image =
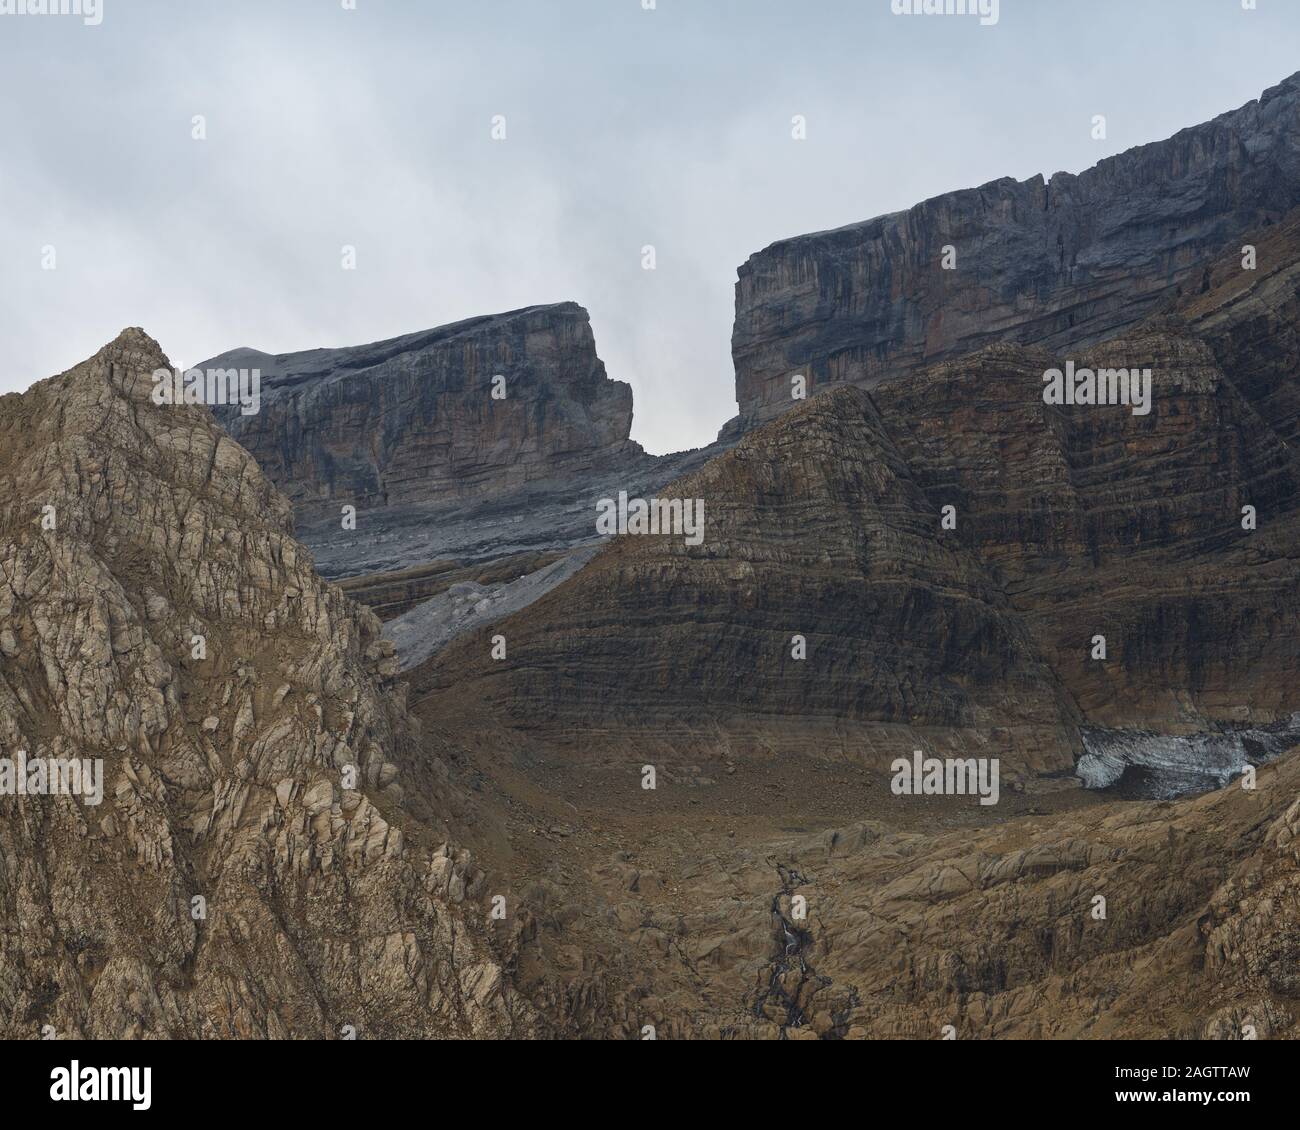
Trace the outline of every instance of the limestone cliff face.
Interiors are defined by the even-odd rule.
[[[464,635],[419,676],[420,687],[460,696],[472,685],[488,704],[521,723],[580,734],[588,727],[615,730],[634,743],[652,736],[684,748],[726,732],[740,748],[843,752],[860,759],[916,740],[999,749],[1017,768],[1065,769],[1073,762],[1075,714],[978,557],[941,532],[940,515],[919,487],[866,393],[847,387],[814,399],[671,486],[665,496],[704,500],[704,541],[693,547],[680,536],[621,536],[571,580],[496,628],[507,639],[507,657],[492,659],[487,632]],[[795,658],[796,636],[806,641],[806,658]]]
[[[741,427],[751,427],[791,407],[790,376],[803,373],[813,389],[844,381],[871,387],[883,380],[903,380],[925,365],[1002,341],[1042,344],[1049,349],[1093,341],[1138,322],[1172,297],[1201,288],[1207,264],[1229,241],[1300,204],[1300,78],[1297,74],[1236,112],[1108,159],[1079,175],[1064,174],[1018,182],[1008,179],[938,197],[902,212],[836,230],[783,240],[752,256],[739,270],[733,346]],[[955,270],[941,267],[944,247],[956,248]]]
[[[150,373],[168,361],[141,330],[128,330],[88,361],[0,405],[0,756],[102,758],[105,796],[97,807],[71,796],[0,796],[0,1034],[34,1039],[46,1028],[71,1037],[339,1037],[349,1024],[361,1035],[487,1035],[529,1030],[528,1011],[511,998],[479,905],[483,875],[446,837],[464,807],[441,762],[422,750],[377,619],[315,576],[310,558],[291,536],[290,505],[204,408],[154,406]]]
[[[438,501],[451,502],[498,494],[538,479],[583,472],[641,452],[629,439],[632,413],[631,387],[608,378],[598,357],[587,311],[567,302],[478,318],[369,345],[274,356],[248,349],[235,350],[200,364],[201,368],[258,368],[262,372],[262,411],[247,416],[229,408],[217,409],[220,421],[289,498],[301,520],[336,518],[344,502],[366,510]],[[495,376],[504,377],[504,398],[493,398]]]

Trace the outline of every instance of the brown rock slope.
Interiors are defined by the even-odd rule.
[[[674,485],[668,494],[705,502],[703,544],[691,547],[682,536],[628,536],[617,539],[576,577],[502,625],[457,640],[416,677],[421,693],[447,694],[449,708],[471,693],[501,716],[578,744],[663,742],[677,752],[726,740],[743,752],[811,751],[885,756],[920,741],[999,751],[1019,768],[1062,769],[1073,763],[1075,713],[977,558],[940,530],[940,516],[917,485],[865,392],[847,388],[812,400]],[[491,659],[490,635],[506,636],[506,659]],[[806,659],[793,659],[796,635],[806,640]]]
[[[637,1025],[654,1025],[659,1038],[943,1038],[949,1026],[960,1039],[1219,1039],[1300,1038],[1300,752],[1261,770],[1253,792],[1233,786],[1193,799],[1160,803],[1115,801],[1053,815],[1038,814],[944,830],[918,798],[898,797],[885,817],[799,836],[746,842],[720,834],[697,815],[659,823],[652,812],[669,794],[652,794],[580,885],[583,912],[569,910],[572,896],[544,883],[534,887],[539,949],[550,955],[551,968],[569,968],[570,994],[631,1001]]]
[[[150,373],[168,361],[141,330],[128,330],[92,359],[0,405],[0,756],[103,758],[105,799],[96,807],[69,796],[0,796],[0,1035],[33,1038],[48,1026],[58,1035],[97,1037],[339,1037],[349,1025],[364,1035],[496,1035],[534,1030],[528,1010],[509,992],[479,905],[484,876],[446,837],[462,806],[440,762],[421,755],[378,621],[315,576],[309,557],[291,537],[289,504],[202,408],[158,408],[149,403]]]
[[[1292,449],[1218,365],[1212,347],[1188,333],[1183,323],[1158,320],[1139,331],[1072,356],[1079,367],[1149,367],[1152,371],[1152,411],[1135,416],[1127,405],[1047,405],[1042,401],[1043,373],[1067,358],[1005,344],[878,388],[873,394],[893,439],[933,505],[957,507],[957,539],[982,560],[1030,631],[1041,653],[1092,723],[1174,730],[1206,729],[1214,722],[1271,723],[1300,708],[1300,601],[1300,468]],[[1107,658],[1091,658],[1092,638],[1106,636]],[[1255,507],[1258,529],[1243,529],[1243,506]]]

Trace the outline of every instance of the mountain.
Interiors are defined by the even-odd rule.
[[[290,505],[204,407],[154,405],[152,372],[169,364],[155,341],[131,328],[87,361],[0,404],[0,758],[81,758],[102,762],[102,800],[96,805],[74,796],[0,794],[0,1032],[7,1037],[147,1038],[340,1037],[347,1027],[368,1036],[512,1035],[536,1031],[528,1007],[510,994],[484,908],[485,876],[450,834],[472,811],[404,708],[405,690],[377,620],[315,575],[309,554],[292,538]]]
[[[1298,73],[1243,107],[1163,140],[1106,159],[1079,175],[1063,173],[1019,182],[1008,178],[939,196],[901,212],[834,230],[784,239],[751,256],[739,270],[732,342],[741,431],[791,407],[791,375],[802,374],[811,389],[847,381],[867,388],[905,379],[922,367],[999,342],[1040,345],[1054,351],[1090,344],[1151,316],[1167,302],[1203,288],[1207,264],[1243,234],[1277,220],[1300,203],[1300,80]],[[945,248],[956,251],[952,270],[944,267]]]
[[[699,546],[679,536],[619,537],[571,580],[490,630],[466,634],[439,657],[420,689],[443,687],[459,698],[477,680],[487,705],[530,728],[549,724],[569,732],[626,730],[630,740],[647,731],[678,749],[718,743],[720,732],[779,757],[784,749],[829,752],[910,746],[924,736],[946,746],[978,745],[1043,770],[1072,765],[1074,716],[1006,601],[976,559],[942,533],[940,513],[920,489],[867,394],[850,387],[813,399],[674,484],[662,497],[703,500],[706,532]],[[506,658],[494,657],[487,638],[500,631],[508,642]],[[799,637],[807,658],[795,658]]]
[[[244,414],[238,406],[215,406],[217,419],[293,504],[298,534],[313,552],[323,575],[339,578],[463,567],[474,562],[565,550],[594,537],[587,515],[591,501],[631,483],[651,490],[725,447],[654,457],[629,439],[633,400],[629,385],[609,379],[597,354],[587,310],[570,302],[481,317],[368,345],[275,356],[241,347],[195,365],[201,370],[258,369],[262,377],[259,411]],[[343,506],[356,507],[355,525],[343,526]]]
[[[1258,312],[1276,292],[1277,265],[1243,291],[1153,319],[1072,357],[1080,367],[1152,366],[1150,407],[1045,404],[1042,373],[1065,360],[1041,348],[999,344],[875,389],[831,388],[748,433],[734,448],[661,492],[661,497],[704,500],[705,538],[625,534],[526,608],[467,631],[411,673],[417,715],[462,736],[480,789],[503,797],[515,853],[505,871],[536,877],[535,961],[523,973],[520,991],[555,1003],[598,999],[601,1008],[565,1012],[583,1033],[652,1025],[660,1038],[905,1039],[1220,1039],[1297,1037],[1294,895],[1300,883],[1300,744],[1296,626],[1300,555],[1294,452],[1255,408],[1259,390],[1224,373],[1213,340],[1234,340],[1226,313],[1208,340],[1191,331],[1226,308]],[[1005,792],[986,810],[973,798],[901,796],[888,786],[893,760],[919,746],[938,755],[1000,758]],[[1135,790],[1147,773],[1203,795],[1151,802],[1071,789],[1070,765],[1077,752]],[[1106,659],[1090,658],[1094,632],[1108,635]],[[1246,501],[1258,508],[1258,529],[1241,526]],[[791,658],[794,633],[806,635],[807,659]],[[942,506],[955,506],[956,529],[942,530]]]
[[[540,477],[581,470],[641,452],[628,438],[632,416],[631,387],[608,378],[598,357],[587,312],[572,302],[477,318],[368,345],[274,356],[242,348],[202,362],[197,368],[259,368],[262,381],[261,411],[246,415],[231,406],[216,410],[222,424],[258,461],[305,518],[335,517],[345,501],[361,509],[499,493]]]
[[[738,327],[742,420],[711,448],[654,458],[628,440],[628,390],[606,377],[580,307],[536,307],[367,346],[277,357],[239,349],[202,367],[262,369],[260,412],[155,404],[152,374],[169,363],[154,340],[132,328],[80,366],[0,401],[0,1034],[14,1037],[573,1038],[1297,1038],[1300,867],[1300,455],[1300,223],[1291,129],[1298,79],[1238,112],[1051,184],[1001,182],[858,227],[786,242],[741,273],[748,328]],[[897,763],[917,750],[997,774],[990,796],[899,789]],[[596,517],[621,494],[689,507],[691,530],[607,533]],[[1069,403],[1044,394],[1053,371],[1138,374],[1130,403]],[[15,790],[15,767],[78,760],[102,770],[102,796]],[[810,396],[788,402],[790,364],[809,365]],[[960,248],[955,272],[933,265],[947,240]]]
[[[1124,405],[1045,404],[1043,374],[1066,362],[1040,349],[1001,344],[866,393],[849,385],[814,396],[660,494],[702,501],[706,527],[698,546],[679,536],[623,536],[521,611],[473,624],[414,677],[421,695],[476,696],[488,712],[557,741],[582,744],[589,730],[638,746],[647,730],[676,751],[731,745],[780,757],[783,751],[832,752],[880,768],[915,744],[998,753],[1011,772],[1067,770],[1090,739],[1101,757],[1116,730],[1177,736],[1236,733],[1237,756],[1185,767],[1213,778],[1242,767],[1251,741],[1262,757],[1271,727],[1293,730],[1300,715],[1300,606],[1300,470],[1292,450],[1218,366],[1213,350],[1176,319],[1162,318],[1078,355],[1079,368],[1151,367],[1151,389],[1145,414]],[[403,652],[430,654],[417,640],[402,639]]]

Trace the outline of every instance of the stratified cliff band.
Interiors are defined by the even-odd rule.
[[[1108,158],[1083,173],[998,181],[936,197],[908,210],[831,231],[785,239],[753,255],[739,270],[732,344],[741,429],[749,428],[791,407],[791,376],[803,376],[812,390],[847,381],[866,387],[903,379],[927,364],[969,353],[994,342],[1037,344],[1056,352],[1094,342],[1154,313],[1164,302],[1206,288],[1206,267],[1232,240],[1277,220],[1300,202],[1300,74],[1265,92],[1259,100],[1170,138]]]

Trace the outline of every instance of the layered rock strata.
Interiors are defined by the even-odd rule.
[[[968,359],[939,365],[872,393],[899,449],[932,505],[955,507],[957,542],[982,560],[1086,718],[1098,725],[1189,733],[1217,726],[1273,723],[1300,709],[1300,651],[1294,643],[1300,624],[1300,470],[1293,452],[1217,364],[1213,348],[1187,333],[1181,323],[1160,321],[1072,357],[1079,369],[1151,369],[1151,410],[1143,416],[1124,405],[1047,405],[1043,399],[1043,373],[1064,366],[1065,358],[1015,346],[993,346]]]
[[[297,534],[312,551],[322,575],[333,578],[373,577],[358,589],[363,599],[383,600],[384,574],[464,566],[502,558],[563,551],[594,539],[588,516],[593,501],[619,488],[653,490],[730,446],[733,437],[705,449],[656,458],[629,439],[633,403],[629,385],[607,378],[585,309],[572,302],[478,318],[369,345],[275,356],[247,348],[233,350],[194,366],[203,370],[258,370],[261,375],[261,408],[246,415],[236,405],[214,407],[218,419],[294,505]]]
[[[748,429],[791,407],[791,375],[801,374],[813,390],[845,381],[870,388],[883,381],[906,380],[922,367],[999,342],[1038,344],[1053,351],[1088,344],[1139,322],[1176,295],[1194,293],[1204,285],[1207,267],[1229,242],[1300,205],[1300,79],[1298,74],[1265,92],[1259,100],[1160,142],[1131,149],[1078,175],[1062,173],[1018,182],[1008,178],[934,198],[908,210],[843,228],[780,241],[755,254],[739,270],[732,341],[741,429]]]
[[[262,383],[260,411],[245,415],[237,408],[218,408],[220,422],[289,498],[302,520],[337,516],[343,503],[364,510],[438,501],[458,501],[505,492],[537,479],[582,472],[641,454],[629,438],[633,402],[629,385],[609,379],[598,357],[587,312],[572,302],[478,318],[369,345],[274,356],[251,349],[238,349],[201,363],[199,369],[259,369]]]
[[[1188,331],[1210,344],[1218,363],[1269,426],[1300,459],[1300,384],[1295,377],[1300,368],[1300,212],[1291,212],[1282,222],[1249,232],[1239,247],[1232,247],[1207,270],[1198,292],[1178,302],[1174,309],[1185,321]]]
[[[1291,449],[1219,367],[1213,347],[1188,333],[1185,319],[1162,318],[1067,360],[1081,370],[1125,369],[1148,387],[1146,404],[1052,404],[1044,401],[1044,374],[1068,361],[1039,349],[1001,344],[866,393],[847,387],[814,397],[660,494],[704,501],[704,541],[693,547],[680,535],[619,537],[577,576],[491,630],[509,642],[509,656],[493,658],[486,633],[470,631],[415,677],[423,695],[479,693],[488,709],[554,739],[582,744],[588,729],[644,746],[648,729],[688,750],[728,741],[743,749],[842,752],[876,763],[919,744],[999,751],[1014,770],[1059,771],[1081,749],[1076,723],[1173,735],[1220,735],[1233,748],[1299,710],[1300,472]]]
[[[855,750],[916,740],[999,749],[1022,768],[1068,768],[1078,747],[1074,713],[1004,596],[990,581],[977,556],[940,532],[940,516],[916,481],[868,396],[854,388],[814,399],[675,484],[660,497],[704,500],[705,534],[699,546],[672,535],[618,537],[574,578],[494,628],[508,640],[507,657],[493,659],[484,633],[465,634],[419,675],[420,689],[460,695],[473,682],[491,708],[527,726],[546,725],[575,734],[609,727],[707,745],[721,728],[769,753],[784,749]]]

